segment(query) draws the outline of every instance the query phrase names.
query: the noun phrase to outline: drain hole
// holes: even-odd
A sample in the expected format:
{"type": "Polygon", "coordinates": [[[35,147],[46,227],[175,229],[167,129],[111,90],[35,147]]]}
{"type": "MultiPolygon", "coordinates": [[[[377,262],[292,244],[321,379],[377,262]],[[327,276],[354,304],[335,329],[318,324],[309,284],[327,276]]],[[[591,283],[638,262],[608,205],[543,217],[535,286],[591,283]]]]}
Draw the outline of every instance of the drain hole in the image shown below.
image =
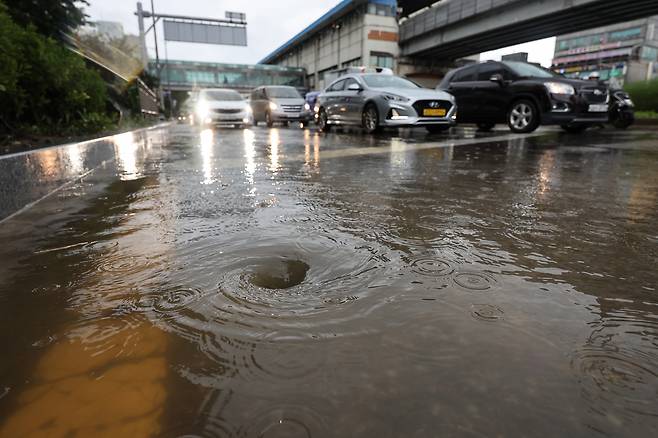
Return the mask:
{"type": "Polygon", "coordinates": [[[266,262],[262,265],[257,267],[253,267],[249,276],[249,282],[256,286],[269,289],[287,289],[299,285],[305,280],[307,272],[310,268],[307,263],[297,260],[290,260],[280,259],[266,262]]]}

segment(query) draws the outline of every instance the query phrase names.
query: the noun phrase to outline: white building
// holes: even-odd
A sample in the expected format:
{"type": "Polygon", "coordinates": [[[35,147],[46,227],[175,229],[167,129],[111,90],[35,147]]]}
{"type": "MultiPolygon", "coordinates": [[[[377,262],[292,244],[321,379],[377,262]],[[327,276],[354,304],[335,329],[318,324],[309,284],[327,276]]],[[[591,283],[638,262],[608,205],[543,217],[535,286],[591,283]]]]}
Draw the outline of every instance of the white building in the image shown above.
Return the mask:
{"type": "Polygon", "coordinates": [[[324,76],[326,72],[347,66],[378,66],[396,69],[399,52],[398,41],[397,0],[365,0],[361,1],[345,0],[335,7],[261,61],[260,64],[272,64],[290,67],[301,67],[306,69],[311,89],[320,89],[327,85],[324,76]]]}

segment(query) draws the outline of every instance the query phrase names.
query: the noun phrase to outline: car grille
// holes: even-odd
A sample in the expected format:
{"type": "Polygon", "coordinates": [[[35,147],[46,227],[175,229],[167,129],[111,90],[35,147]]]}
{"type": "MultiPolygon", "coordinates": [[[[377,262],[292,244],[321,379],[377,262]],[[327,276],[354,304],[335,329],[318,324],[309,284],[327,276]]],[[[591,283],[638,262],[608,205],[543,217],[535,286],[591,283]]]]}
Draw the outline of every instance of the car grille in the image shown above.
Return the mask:
{"type": "Polygon", "coordinates": [[[452,103],[448,101],[440,100],[421,100],[416,102],[412,105],[419,117],[423,117],[423,111],[426,109],[446,109],[446,115],[449,113],[452,107],[452,103]]]}
{"type": "Polygon", "coordinates": [[[220,114],[237,114],[243,111],[241,110],[243,109],[214,109],[215,113],[220,114]]]}
{"type": "Polygon", "coordinates": [[[608,100],[608,91],[604,88],[586,88],[580,90],[580,95],[587,103],[592,104],[605,104],[608,100]]]}
{"type": "Polygon", "coordinates": [[[302,106],[300,105],[282,105],[282,108],[284,112],[289,113],[297,113],[301,112],[302,108],[302,106]]]}

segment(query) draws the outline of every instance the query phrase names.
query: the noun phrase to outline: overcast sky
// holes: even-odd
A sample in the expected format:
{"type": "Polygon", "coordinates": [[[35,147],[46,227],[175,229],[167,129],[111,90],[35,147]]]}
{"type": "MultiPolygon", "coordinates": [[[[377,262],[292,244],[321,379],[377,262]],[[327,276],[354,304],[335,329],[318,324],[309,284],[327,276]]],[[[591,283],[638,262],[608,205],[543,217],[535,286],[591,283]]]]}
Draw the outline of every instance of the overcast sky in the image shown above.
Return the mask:
{"type": "MultiPolygon", "coordinates": [[[[275,1],[257,0],[154,0],[156,12],[214,18],[224,18],[224,11],[246,12],[248,24],[248,47],[221,46],[167,42],[167,54],[169,59],[214,62],[241,63],[255,63],[278,47],[337,4],[340,0],[279,0],[275,1]]],[[[137,34],[136,0],[89,0],[90,5],[87,10],[91,20],[117,21],[122,23],[126,32],[137,34]]],[[[525,51],[531,54],[530,60],[546,66],[550,65],[554,47],[554,38],[486,53],[482,59],[499,59],[502,54],[518,51],[525,51]]],[[[160,25],[158,29],[160,33],[160,56],[164,58],[164,44],[160,25]]],[[[153,38],[150,34],[147,43],[153,57],[153,38]]],[[[150,9],[150,0],[143,0],[144,9],[150,9]]]]}

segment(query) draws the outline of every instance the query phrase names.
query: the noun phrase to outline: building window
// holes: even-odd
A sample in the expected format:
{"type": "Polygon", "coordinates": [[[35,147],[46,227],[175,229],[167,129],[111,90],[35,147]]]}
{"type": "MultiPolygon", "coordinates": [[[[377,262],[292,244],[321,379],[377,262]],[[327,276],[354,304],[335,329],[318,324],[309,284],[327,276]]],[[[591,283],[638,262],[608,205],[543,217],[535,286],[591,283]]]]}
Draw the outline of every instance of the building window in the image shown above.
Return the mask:
{"type": "Polygon", "coordinates": [[[595,35],[586,36],[582,37],[574,38],[567,40],[560,41],[558,45],[558,50],[561,51],[597,45],[601,44],[603,41],[603,34],[597,34],[595,35]]]}
{"type": "Polygon", "coordinates": [[[215,75],[213,72],[197,71],[188,71],[185,73],[187,82],[192,83],[196,83],[215,84],[215,75]]]}
{"type": "Polygon", "coordinates": [[[658,61],[658,48],[651,47],[647,46],[643,46],[640,50],[640,59],[647,61],[654,62],[658,61]]]}
{"type": "Polygon", "coordinates": [[[641,38],[642,34],[642,28],[638,27],[639,28],[633,28],[620,31],[610,32],[608,37],[608,41],[612,42],[633,39],[641,38]]]}
{"type": "Polygon", "coordinates": [[[389,16],[396,16],[396,11],[394,7],[387,5],[373,3],[369,3],[368,6],[367,13],[372,15],[389,16]]]}
{"type": "Polygon", "coordinates": [[[375,67],[394,68],[394,58],[391,54],[376,52],[371,52],[370,57],[370,66],[375,67]]]}
{"type": "Polygon", "coordinates": [[[351,67],[362,66],[362,62],[361,57],[348,61],[343,63],[342,62],[342,67],[351,67]]]}

